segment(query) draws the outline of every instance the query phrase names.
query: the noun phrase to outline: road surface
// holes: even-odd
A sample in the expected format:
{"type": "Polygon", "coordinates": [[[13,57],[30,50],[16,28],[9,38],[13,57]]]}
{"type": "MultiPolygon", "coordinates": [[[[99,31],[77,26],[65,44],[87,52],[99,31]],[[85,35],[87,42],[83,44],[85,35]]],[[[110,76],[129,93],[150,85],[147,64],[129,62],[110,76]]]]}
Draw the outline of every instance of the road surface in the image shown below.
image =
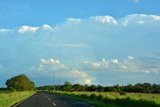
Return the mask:
{"type": "Polygon", "coordinates": [[[27,99],[12,107],[93,107],[93,106],[86,104],[82,102],[71,99],[66,97],[55,95],[50,93],[42,92],[38,92],[36,93],[27,99]]]}

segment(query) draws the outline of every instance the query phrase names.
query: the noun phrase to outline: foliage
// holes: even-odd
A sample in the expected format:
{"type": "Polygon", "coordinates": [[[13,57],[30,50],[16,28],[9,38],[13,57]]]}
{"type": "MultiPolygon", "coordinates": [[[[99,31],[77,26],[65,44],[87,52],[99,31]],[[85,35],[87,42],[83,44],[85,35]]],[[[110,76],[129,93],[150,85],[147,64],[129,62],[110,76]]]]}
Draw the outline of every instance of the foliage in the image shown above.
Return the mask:
{"type": "Polygon", "coordinates": [[[66,81],[64,85],[62,85],[62,90],[67,91],[72,91],[72,84],[71,83],[67,81],[67,83],[66,81]]]}
{"type": "Polygon", "coordinates": [[[125,92],[129,92],[142,93],[160,93],[160,86],[159,84],[155,84],[145,83],[141,84],[139,83],[134,85],[128,84],[130,85],[121,86],[117,84],[117,85],[110,86],[106,86],[96,85],[98,86],[91,84],[93,85],[86,85],[76,84],[72,84],[69,82],[65,82],[65,84],[63,85],[46,86],[37,87],[37,89],[42,90],[52,90],[54,86],[54,90],[65,91],[87,91],[98,92],[96,91],[101,92],[118,92],[122,94],[125,94],[125,92]]]}
{"type": "Polygon", "coordinates": [[[8,89],[14,91],[14,90],[17,91],[30,90],[34,90],[35,88],[34,82],[30,81],[29,79],[26,75],[22,74],[19,75],[14,77],[13,77],[7,80],[6,83],[8,89]]]}
{"type": "Polygon", "coordinates": [[[72,87],[74,91],[84,91],[85,89],[82,85],[78,84],[74,84],[72,87]]]}

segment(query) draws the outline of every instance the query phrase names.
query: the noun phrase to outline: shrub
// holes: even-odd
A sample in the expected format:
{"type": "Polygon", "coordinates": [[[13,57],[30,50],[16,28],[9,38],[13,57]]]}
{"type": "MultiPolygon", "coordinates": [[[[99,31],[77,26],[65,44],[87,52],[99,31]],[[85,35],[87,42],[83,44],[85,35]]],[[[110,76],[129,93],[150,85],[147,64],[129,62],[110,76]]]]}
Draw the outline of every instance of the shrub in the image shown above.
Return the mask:
{"type": "Polygon", "coordinates": [[[90,99],[95,99],[96,97],[96,95],[92,93],[90,96],[90,99]]]}
{"type": "Polygon", "coordinates": [[[103,98],[103,96],[101,94],[97,96],[98,101],[99,100],[102,100],[103,98]]]}

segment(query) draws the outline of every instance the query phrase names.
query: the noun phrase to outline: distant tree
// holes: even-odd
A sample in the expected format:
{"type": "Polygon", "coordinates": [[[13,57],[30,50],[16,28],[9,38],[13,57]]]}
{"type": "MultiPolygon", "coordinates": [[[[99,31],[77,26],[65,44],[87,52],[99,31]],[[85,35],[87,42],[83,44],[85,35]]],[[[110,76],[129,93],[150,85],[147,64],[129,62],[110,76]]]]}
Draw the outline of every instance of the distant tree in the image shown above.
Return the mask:
{"type": "Polygon", "coordinates": [[[121,92],[122,91],[121,87],[117,84],[116,85],[112,87],[112,91],[117,92],[121,92]]]}
{"type": "Polygon", "coordinates": [[[62,84],[62,90],[67,91],[72,91],[72,84],[70,82],[66,81],[64,84],[63,86],[62,84]]]}
{"type": "Polygon", "coordinates": [[[34,82],[30,81],[30,80],[26,75],[22,74],[19,75],[11,78],[6,81],[7,88],[11,90],[21,91],[26,90],[34,90],[35,89],[35,85],[34,82]]]}
{"type": "Polygon", "coordinates": [[[132,84],[127,84],[129,85],[123,86],[123,91],[128,92],[134,92],[134,88],[132,84]]]}
{"type": "Polygon", "coordinates": [[[87,88],[89,89],[87,90],[92,91],[97,91],[97,86],[93,84],[87,88]]]}
{"type": "Polygon", "coordinates": [[[143,86],[143,92],[146,93],[151,93],[152,91],[152,85],[149,83],[144,83],[143,86]]]}
{"type": "Polygon", "coordinates": [[[97,91],[102,92],[104,91],[104,87],[100,85],[97,86],[97,91]]]}
{"type": "Polygon", "coordinates": [[[84,91],[89,91],[89,86],[87,84],[82,87],[84,87],[84,91]]]}
{"type": "Polygon", "coordinates": [[[157,84],[153,84],[153,87],[152,90],[153,88],[152,93],[160,93],[160,83],[159,85],[157,84]]]}
{"type": "Polygon", "coordinates": [[[138,83],[134,85],[134,92],[144,92],[143,89],[144,91],[142,84],[138,83]]]}
{"type": "Polygon", "coordinates": [[[77,84],[74,84],[72,87],[74,91],[84,91],[86,89],[82,86],[84,85],[77,84]]]}
{"type": "Polygon", "coordinates": [[[113,86],[105,86],[104,89],[105,92],[111,92],[113,90],[112,87],[113,86]]]}

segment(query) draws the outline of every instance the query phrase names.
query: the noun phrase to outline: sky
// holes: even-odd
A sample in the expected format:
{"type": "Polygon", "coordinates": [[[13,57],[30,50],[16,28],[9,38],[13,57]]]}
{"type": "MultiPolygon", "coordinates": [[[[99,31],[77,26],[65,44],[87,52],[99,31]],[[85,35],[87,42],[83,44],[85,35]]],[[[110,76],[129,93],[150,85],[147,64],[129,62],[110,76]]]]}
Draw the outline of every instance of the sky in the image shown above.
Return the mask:
{"type": "Polygon", "coordinates": [[[66,81],[70,81],[72,83],[89,84],[113,85],[118,84],[123,85],[141,83],[155,83],[160,84],[160,29],[160,0],[78,0],[33,0],[0,0],[0,82],[1,80],[0,86],[5,86],[5,81],[11,77],[20,74],[26,74],[38,86],[43,85],[62,84],[66,81]]]}

